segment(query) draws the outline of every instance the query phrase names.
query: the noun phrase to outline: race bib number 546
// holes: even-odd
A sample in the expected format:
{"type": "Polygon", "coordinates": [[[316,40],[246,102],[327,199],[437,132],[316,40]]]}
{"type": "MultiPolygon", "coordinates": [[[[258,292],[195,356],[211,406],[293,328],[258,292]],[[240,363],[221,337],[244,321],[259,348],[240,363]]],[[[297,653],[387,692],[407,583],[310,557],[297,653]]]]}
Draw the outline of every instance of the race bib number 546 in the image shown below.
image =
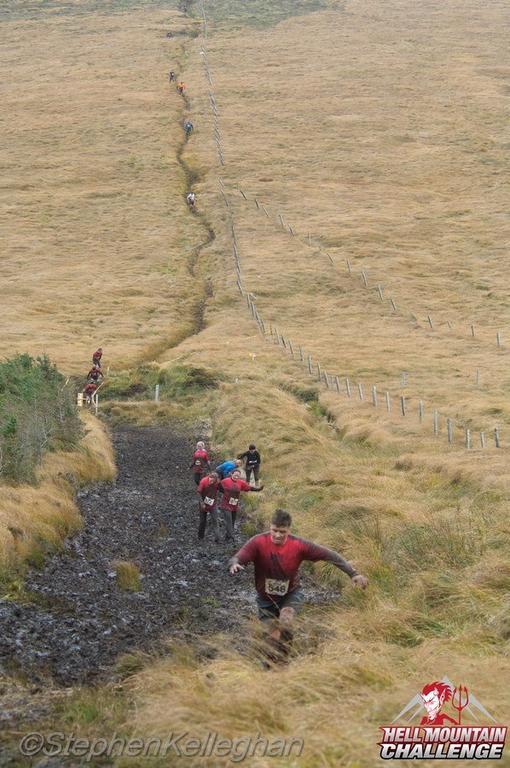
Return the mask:
{"type": "Polygon", "coordinates": [[[265,583],[265,590],[266,594],[271,595],[283,596],[287,593],[289,585],[289,580],[279,580],[266,578],[265,583]]]}

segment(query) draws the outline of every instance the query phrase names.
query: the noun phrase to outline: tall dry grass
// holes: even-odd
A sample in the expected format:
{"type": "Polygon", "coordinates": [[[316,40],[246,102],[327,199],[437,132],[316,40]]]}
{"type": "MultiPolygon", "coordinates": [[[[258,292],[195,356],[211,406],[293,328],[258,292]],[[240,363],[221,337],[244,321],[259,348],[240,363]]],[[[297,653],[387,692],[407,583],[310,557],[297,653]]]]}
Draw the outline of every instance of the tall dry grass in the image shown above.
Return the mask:
{"type": "MultiPolygon", "coordinates": [[[[215,450],[231,456],[254,439],[263,454],[265,491],[257,496],[255,512],[266,520],[277,505],[292,511],[297,532],[340,550],[371,578],[370,590],[362,595],[345,586],[340,603],[324,613],[306,612],[298,632],[299,657],[287,669],[267,675],[251,657],[226,653],[227,639],[211,638],[218,657],[202,662],[177,648],[124,685],[125,708],[114,724],[142,734],[217,730],[226,736],[263,733],[305,737],[304,766],[375,766],[378,725],[391,719],[425,682],[443,675],[469,685],[486,707],[502,720],[506,717],[508,657],[508,473],[507,450],[467,453],[421,437],[416,421],[403,422],[324,393],[315,407],[303,401],[311,382],[297,365],[263,340],[237,300],[225,212],[213,171],[197,183],[198,196],[218,235],[197,266],[198,277],[211,277],[214,293],[208,304],[205,330],[168,350],[168,326],[153,328],[161,365],[202,365],[221,375],[222,388],[198,397],[191,411],[213,419],[215,450]],[[329,410],[333,425],[319,414],[329,410]]],[[[334,10],[287,21],[264,31],[223,30],[211,36],[208,46],[227,162],[222,174],[229,189],[239,182],[300,230],[320,239],[338,261],[346,257],[384,275],[398,305],[480,326],[507,320],[506,275],[500,253],[507,235],[507,172],[503,162],[507,57],[503,4],[431,2],[355,0],[334,10]]],[[[247,287],[255,293],[259,310],[335,372],[368,378],[382,387],[398,388],[401,370],[409,371],[408,393],[482,425],[507,421],[505,354],[454,333],[449,340],[386,314],[342,273],[337,273],[237,198],[234,209],[247,287]],[[483,389],[473,387],[475,368],[481,368],[483,389]]],[[[141,89],[168,67],[163,48],[156,49],[145,20],[152,17],[158,37],[161,18],[134,13],[116,19],[117,30],[108,39],[117,58],[130,61],[141,89]]],[[[196,168],[212,168],[216,160],[208,98],[197,42],[189,46],[185,75],[198,132],[183,156],[196,168]]],[[[144,351],[146,324],[134,329],[124,303],[110,318],[112,357],[128,360],[144,351]]],[[[156,129],[149,97],[143,110],[128,109],[123,120],[152,138],[137,145],[136,159],[156,139],[175,153],[174,129],[156,129]]],[[[173,318],[183,315],[177,289],[189,301],[188,285],[176,260],[175,292],[160,296],[149,279],[140,286],[139,306],[159,308],[164,298],[173,318]]],[[[121,176],[118,164],[110,172],[125,192],[121,205],[129,239],[145,236],[146,211],[130,219],[132,171],[121,176]]],[[[128,415],[144,423],[176,414],[178,405],[129,404],[128,415]]],[[[98,734],[111,702],[97,697],[98,715],[91,724],[67,718],[85,732],[98,734]]],[[[178,253],[162,207],[152,223],[166,235],[165,248],[178,253]]],[[[106,18],[92,17],[85,22],[96,46],[104,39],[106,18]]],[[[317,577],[337,590],[346,581],[335,570],[317,567],[317,577]]],[[[159,104],[171,126],[178,114],[162,88],[159,104]]],[[[195,221],[182,224],[182,249],[195,237],[195,221]]],[[[101,262],[108,277],[121,261],[108,259],[104,250],[101,262]]],[[[113,98],[99,87],[100,69],[90,88],[102,93],[109,111],[113,98]]],[[[64,351],[61,315],[51,338],[64,351]]],[[[34,326],[36,338],[50,339],[47,322],[34,326]]],[[[65,20],[46,28],[51,37],[68,28],[65,20]]],[[[109,410],[119,420],[126,408],[115,402],[109,410]]],[[[40,274],[41,291],[49,290],[48,270],[40,274]]],[[[155,174],[145,180],[157,188],[164,176],[155,174]]],[[[99,102],[90,100],[90,113],[100,116],[99,102]]],[[[75,349],[88,350],[89,332],[75,349]]],[[[110,133],[102,138],[106,147],[116,146],[110,133]]],[[[259,759],[257,766],[276,765],[276,760],[259,759]]]]}
{"type": "Polygon", "coordinates": [[[75,499],[76,488],[94,482],[112,480],[117,473],[111,443],[105,427],[90,414],[86,412],[82,414],[85,433],[78,450],[71,452],[56,452],[46,454],[37,472],[35,485],[1,486],[0,503],[0,575],[9,581],[28,562],[36,565],[41,563],[45,555],[57,549],[66,537],[80,528],[81,520],[75,499]]]}
{"type": "Polygon", "coordinates": [[[0,271],[4,355],[22,351],[37,355],[45,350],[62,371],[86,373],[92,352],[99,345],[104,347],[106,363],[117,369],[142,359],[151,359],[193,330],[198,290],[187,269],[194,246],[204,239],[203,231],[194,218],[185,215],[185,180],[175,154],[182,141],[183,102],[167,81],[168,70],[183,65],[182,34],[171,40],[164,37],[168,29],[180,34],[190,23],[174,10],[151,7],[136,10],[114,2],[110,12],[58,13],[42,9],[31,19],[0,20],[3,41],[0,64],[10,74],[2,89],[4,119],[0,126],[0,160],[4,168],[0,188],[0,223],[3,247],[0,271]]]}

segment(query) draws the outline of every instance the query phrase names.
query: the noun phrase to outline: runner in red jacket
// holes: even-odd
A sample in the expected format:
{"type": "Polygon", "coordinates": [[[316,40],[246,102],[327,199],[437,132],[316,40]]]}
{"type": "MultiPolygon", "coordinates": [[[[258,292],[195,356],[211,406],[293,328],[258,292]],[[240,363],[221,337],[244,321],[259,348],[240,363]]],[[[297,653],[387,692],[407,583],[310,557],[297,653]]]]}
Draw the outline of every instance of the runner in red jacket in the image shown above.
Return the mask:
{"type": "Polygon", "coordinates": [[[206,471],[210,469],[210,463],[208,453],[205,448],[205,444],[202,440],[196,443],[196,449],[193,455],[192,461],[189,468],[192,469],[194,480],[197,486],[199,484],[206,471]]]}
{"type": "Polygon", "coordinates": [[[100,365],[103,351],[101,347],[100,346],[93,354],[92,359],[92,363],[100,365]]]}
{"type": "Polygon", "coordinates": [[[242,570],[246,564],[253,562],[255,567],[255,581],[259,618],[264,621],[271,619],[274,623],[270,636],[280,651],[286,654],[292,637],[292,623],[304,600],[299,581],[299,566],[305,560],[313,561],[328,561],[349,575],[353,584],[365,590],[368,583],[367,578],[359,573],[337,552],[297,537],[290,534],[292,519],[289,513],[278,508],[273,515],[269,532],[254,536],[243,546],[231,560],[229,566],[230,573],[234,575],[242,570]]]}
{"type": "Polygon", "coordinates": [[[215,542],[219,542],[218,518],[216,505],[219,483],[219,475],[214,471],[209,473],[199,481],[197,492],[200,496],[199,505],[199,522],[198,538],[201,542],[204,538],[208,517],[212,524],[213,528],[215,542]]]}
{"type": "Polygon", "coordinates": [[[229,477],[222,480],[219,485],[219,489],[222,495],[219,506],[222,513],[225,524],[225,541],[233,540],[235,524],[240,497],[242,492],[248,492],[252,491],[257,492],[262,491],[264,487],[262,484],[260,487],[253,486],[241,479],[241,475],[240,470],[234,469],[229,477]]]}

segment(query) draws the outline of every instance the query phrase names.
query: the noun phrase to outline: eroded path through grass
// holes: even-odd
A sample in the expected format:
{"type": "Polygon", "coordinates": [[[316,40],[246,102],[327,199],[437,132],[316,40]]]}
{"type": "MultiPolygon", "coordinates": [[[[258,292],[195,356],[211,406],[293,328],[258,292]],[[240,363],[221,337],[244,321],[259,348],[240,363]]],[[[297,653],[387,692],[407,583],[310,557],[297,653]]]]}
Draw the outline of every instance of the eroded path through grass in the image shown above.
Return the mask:
{"type": "Polygon", "coordinates": [[[187,464],[192,444],[188,436],[172,427],[144,427],[120,426],[113,435],[119,469],[118,482],[81,491],[79,501],[85,527],[78,535],[68,540],[63,551],[49,560],[43,569],[30,573],[26,586],[34,599],[32,603],[24,605],[5,600],[0,602],[0,663],[5,671],[22,669],[25,675],[36,680],[48,676],[58,683],[68,684],[92,679],[108,671],[121,654],[135,649],[158,650],[165,638],[174,637],[196,642],[200,636],[226,630],[234,632],[251,609],[251,581],[231,579],[226,568],[230,550],[211,541],[202,549],[197,546],[196,494],[187,464]],[[117,560],[126,560],[137,564],[141,575],[139,592],[119,589],[113,564],[117,560]]]}

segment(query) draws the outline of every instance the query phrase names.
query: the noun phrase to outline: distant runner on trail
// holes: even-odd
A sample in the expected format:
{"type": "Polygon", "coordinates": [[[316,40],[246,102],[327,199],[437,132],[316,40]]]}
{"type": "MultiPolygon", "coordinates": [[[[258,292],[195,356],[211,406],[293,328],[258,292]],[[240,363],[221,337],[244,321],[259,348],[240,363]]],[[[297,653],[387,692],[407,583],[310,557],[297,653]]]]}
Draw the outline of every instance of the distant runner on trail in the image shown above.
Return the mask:
{"type": "Polygon", "coordinates": [[[196,196],[194,192],[189,192],[186,197],[186,199],[187,203],[190,208],[194,208],[195,206],[196,200],[196,196]]]}
{"type": "Polygon", "coordinates": [[[227,477],[235,470],[242,466],[242,462],[239,458],[234,460],[227,460],[222,463],[216,467],[216,471],[219,475],[221,480],[227,477]]]}
{"type": "Polygon", "coordinates": [[[205,472],[210,469],[210,463],[208,453],[205,448],[205,444],[202,440],[196,443],[196,449],[193,455],[193,458],[189,468],[192,469],[195,483],[199,484],[205,472]]]}
{"type": "Polygon", "coordinates": [[[94,382],[88,382],[83,390],[83,394],[87,403],[90,404],[92,397],[95,393],[98,387],[98,385],[94,382]]]}
{"type": "Polygon", "coordinates": [[[170,83],[176,80],[175,72],[172,70],[170,70],[168,75],[169,81],[170,83]]]}
{"type": "Polygon", "coordinates": [[[92,363],[95,365],[100,365],[103,352],[102,348],[100,346],[93,354],[92,359],[92,363]]]}
{"type": "Polygon", "coordinates": [[[225,541],[233,541],[235,525],[240,497],[242,492],[258,492],[263,490],[264,486],[257,487],[253,486],[241,479],[241,474],[239,469],[233,469],[231,476],[224,479],[219,483],[219,490],[222,494],[219,505],[225,525],[225,541]]]}
{"type": "Polygon", "coordinates": [[[95,364],[89,371],[87,375],[87,379],[97,383],[100,379],[104,378],[103,373],[99,364],[95,364]]]}
{"type": "Polygon", "coordinates": [[[184,124],[184,130],[186,134],[187,138],[193,131],[193,123],[189,120],[187,120],[184,124]]]}
{"type": "Polygon", "coordinates": [[[261,461],[260,455],[256,448],[255,444],[250,444],[248,450],[238,455],[237,459],[245,460],[245,465],[246,481],[250,482],[252,472],[256,484],[259,480],[259,472],[261,461]]]}
{"type": "Polygon", "coordinates": [[[198,538],[201,542],[204,538],[208,517],[212,524],[215,542],[219,543],[219,538],[218,517],[216,504],[219,485],[219,477],[217,473],[212,471],[202,478],[197,488],[197,492],[200,496],[199,507],[199,521],[198,538]]]}
{"type": "Polygon", "coordinates": [[[365,589],[368,583],[367,578],[359,573],[337,552],[290,534],[292,519],[290,513],[278,508],[273,514],[269,531],[252,537],[229,562],[229,570],[232,575],[239,573],[248,563],[253,562],[255,567],[255,583],[259,616],[262,621],[272,621],[269,640],[282,657],[288,654],[292,637],[292,623],[304,600],[299,580],[299,567],[304,560],[313,561],[328,561],[348,575],[355,586],[365,589]]]}
{"type": "Polygon", "coordinates": [[[178,83],[177,83],[176,87],[179,94],[182,95],[183,95],[186,87],[184,83],[182,81],[178,83]]]}

